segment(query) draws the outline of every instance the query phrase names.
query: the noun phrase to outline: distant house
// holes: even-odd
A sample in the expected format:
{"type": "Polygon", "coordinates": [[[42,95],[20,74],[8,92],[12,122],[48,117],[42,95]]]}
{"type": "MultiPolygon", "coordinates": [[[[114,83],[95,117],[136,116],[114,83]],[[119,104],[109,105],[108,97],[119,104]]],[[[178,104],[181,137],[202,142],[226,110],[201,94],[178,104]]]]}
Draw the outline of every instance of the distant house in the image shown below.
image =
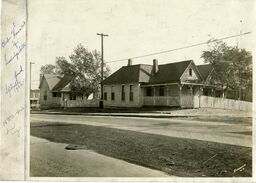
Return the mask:
{"type": "Polygon", "coordinates": [[[203,81],[202,83],[204,84],[202,88],[203,90],[203,95],[207,96],[222,97],[223,93],[223,89],[222,85],[218,79],[217,76],[217,74],[212,64],[205,64],[203,65],[197,65],[197,67],[203,79],[203,81]]]}
{"type": "Polygon", "coordinates": [[[40,93],[40,90],[38,89],[31,89],[30,92],[30,108],[39,108],[40,93]]]}
{"type": "Polygon", "coordinates": [[[40,100],[41,108],[61,107],[64,104],[65,98],[70,98],[66,95],[69,95],[70,90],[68,86],[68,85],[71,80],[66,78],[67,77],[62,77],[58,75],[52,74],[44,74],[41,78],[40,84],[39,89],[40,87],[40,100]]]}
{"type": "Polygon", "coordinates": [[[65,107],[74,107],[82,105],[84,98],[82,95],[77,95],[72,92],[71,91],[70,83],[72,79],[71,77],[55,75],[56,74],[44,74],[41,78],[40,84],[39,89],[40,87],[40,107],[43,108],[65,107]]]}
{"type": "Polygon", "coordinates": [[[204,80],[197,67],[192,60],[159,65],[157,60],[153,60],[153,65],[147,65],[143,64],[133,65],[131,60],[128,60],[128,65],[121,68],[103,81],[104,99],[104,107],[131,107],[154,106],[173,106],[185,108],[189,108],[198,107],[196,102],[193,100],[199,100],[199,96],[202,92],[202,88],[204,84],[204,80]]]}

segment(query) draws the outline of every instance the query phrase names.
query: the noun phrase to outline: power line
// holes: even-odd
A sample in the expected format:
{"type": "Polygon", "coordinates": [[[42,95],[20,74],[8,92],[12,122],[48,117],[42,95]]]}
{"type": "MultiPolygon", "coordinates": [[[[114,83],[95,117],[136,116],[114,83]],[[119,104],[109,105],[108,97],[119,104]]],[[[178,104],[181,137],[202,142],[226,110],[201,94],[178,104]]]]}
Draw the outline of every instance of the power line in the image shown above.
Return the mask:
{"type": "Polygon", "coordinates": [[[212,40],[208,41],[195,44],[194,44],[187,46],[176,48],[168,50],[157,52],[147,54],[133,57],[122,59],[105,62],[107,63],[111,63],[116,62],[125,61],[129,59],[135,59],[145,57],[156,55],[157,55],[161,54],[175,51],[189,48],[198,46],[210,43],[215,42],[222,40],[228,39],[240,36],[242,35],[246,35],[252,33],[250,32],[245,32],[245,33],[234,35],[222,38],[212,40]]]}

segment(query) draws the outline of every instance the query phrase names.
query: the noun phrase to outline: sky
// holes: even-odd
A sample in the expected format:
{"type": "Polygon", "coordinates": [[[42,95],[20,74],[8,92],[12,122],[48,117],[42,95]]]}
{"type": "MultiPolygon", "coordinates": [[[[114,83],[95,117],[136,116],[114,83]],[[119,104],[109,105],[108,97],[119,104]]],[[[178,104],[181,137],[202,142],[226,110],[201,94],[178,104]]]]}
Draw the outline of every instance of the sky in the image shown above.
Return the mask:
{"type": "MultiPolygon", "coordinates": [[[[39,84],[39,73],[41,65],[50,64],[55,64],[56,57],[63,56],[68,59],[75,47],[80,43],[90,50],[101,50],[100,37],[95,34],[100,33],[108,34],[109,36],[104,38],[104,59],[110,69],[112,73],[121,67],[127,64],[127,60],[118,62],[107,63],[115,60],[124,59],[156,52],[173,49],[198,43],[205,42],[212,38],[221,38],[239,34],[241,32],[252,32],[252,33],[241,37],[225,40],[227,44],[232,46],[236,45],[249,51],[253,50],[255,44],[252,40],[253,36],[252,28],[256,24],[253,20],[253,16],[256,1],[252,0],[176,0],[66,0],[28,0],[28,40],[27,54],[29,62],[35,62],[32,66],[32,88],[38,88],[39,84]]],[[[200,58],[202,51],[207,49],[207,45],[204,45],[196,47],[137,59],[133,59],[133,64],[152,64],[154,59],[158,59],[159,64],[169,63],[186,60],[192,60],[197,64],[202,64],[204,61],[200,58]]]]}

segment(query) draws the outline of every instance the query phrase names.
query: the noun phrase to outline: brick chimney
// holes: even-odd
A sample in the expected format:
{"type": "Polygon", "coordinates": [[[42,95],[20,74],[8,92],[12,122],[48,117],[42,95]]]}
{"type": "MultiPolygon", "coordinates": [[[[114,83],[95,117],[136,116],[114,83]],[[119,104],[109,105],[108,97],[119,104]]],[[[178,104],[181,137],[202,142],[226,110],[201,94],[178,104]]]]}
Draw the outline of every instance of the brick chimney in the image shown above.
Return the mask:
{"type": "Polygon", "coordinates": [[[128,59],[128,66],[131,66],[132,64],[132,59],[128,59]]]}
{"type": "Polygon", "coordinates": [[[156,74],[158,71],[158,60],[157,59],[153,59],[153,74],[156,74]]]}

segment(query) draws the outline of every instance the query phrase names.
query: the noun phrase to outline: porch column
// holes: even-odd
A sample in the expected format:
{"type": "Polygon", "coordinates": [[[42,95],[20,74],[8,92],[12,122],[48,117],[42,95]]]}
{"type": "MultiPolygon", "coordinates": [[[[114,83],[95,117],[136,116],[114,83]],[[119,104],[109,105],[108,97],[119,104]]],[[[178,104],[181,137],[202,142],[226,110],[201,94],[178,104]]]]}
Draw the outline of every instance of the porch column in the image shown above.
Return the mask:
{"type": "Polygon", "coordinates": [[[201,106],[201,97],[203,94],[203,87],[200,86],[199,89],[199,109],[201,106]]]}
{"type": "Polygon", "coordinates": [[[193,96],[193,86],[191,85],[189,85],[190,91],[191,96],[193,96]]]}
{"type": "Polygon", "coordinates": [[[225,94],[224,87],[222,87],[222,98],[225,98],[225,94]]]}
{"type": "Polygon", "coordinates": [[[181,95],[183,85],[179,85],[179,89],[180,101],[180,107],[182,107],[182,93],[181,95]]]}
{"type": "Polygon", "coordinates": [[[188,106],[194,108],[194,100],[193,89],[193,85],[191,85],[189,86],[190,90],[191,101],[191,105],[190,103],[191,106],[188,106]]]}

